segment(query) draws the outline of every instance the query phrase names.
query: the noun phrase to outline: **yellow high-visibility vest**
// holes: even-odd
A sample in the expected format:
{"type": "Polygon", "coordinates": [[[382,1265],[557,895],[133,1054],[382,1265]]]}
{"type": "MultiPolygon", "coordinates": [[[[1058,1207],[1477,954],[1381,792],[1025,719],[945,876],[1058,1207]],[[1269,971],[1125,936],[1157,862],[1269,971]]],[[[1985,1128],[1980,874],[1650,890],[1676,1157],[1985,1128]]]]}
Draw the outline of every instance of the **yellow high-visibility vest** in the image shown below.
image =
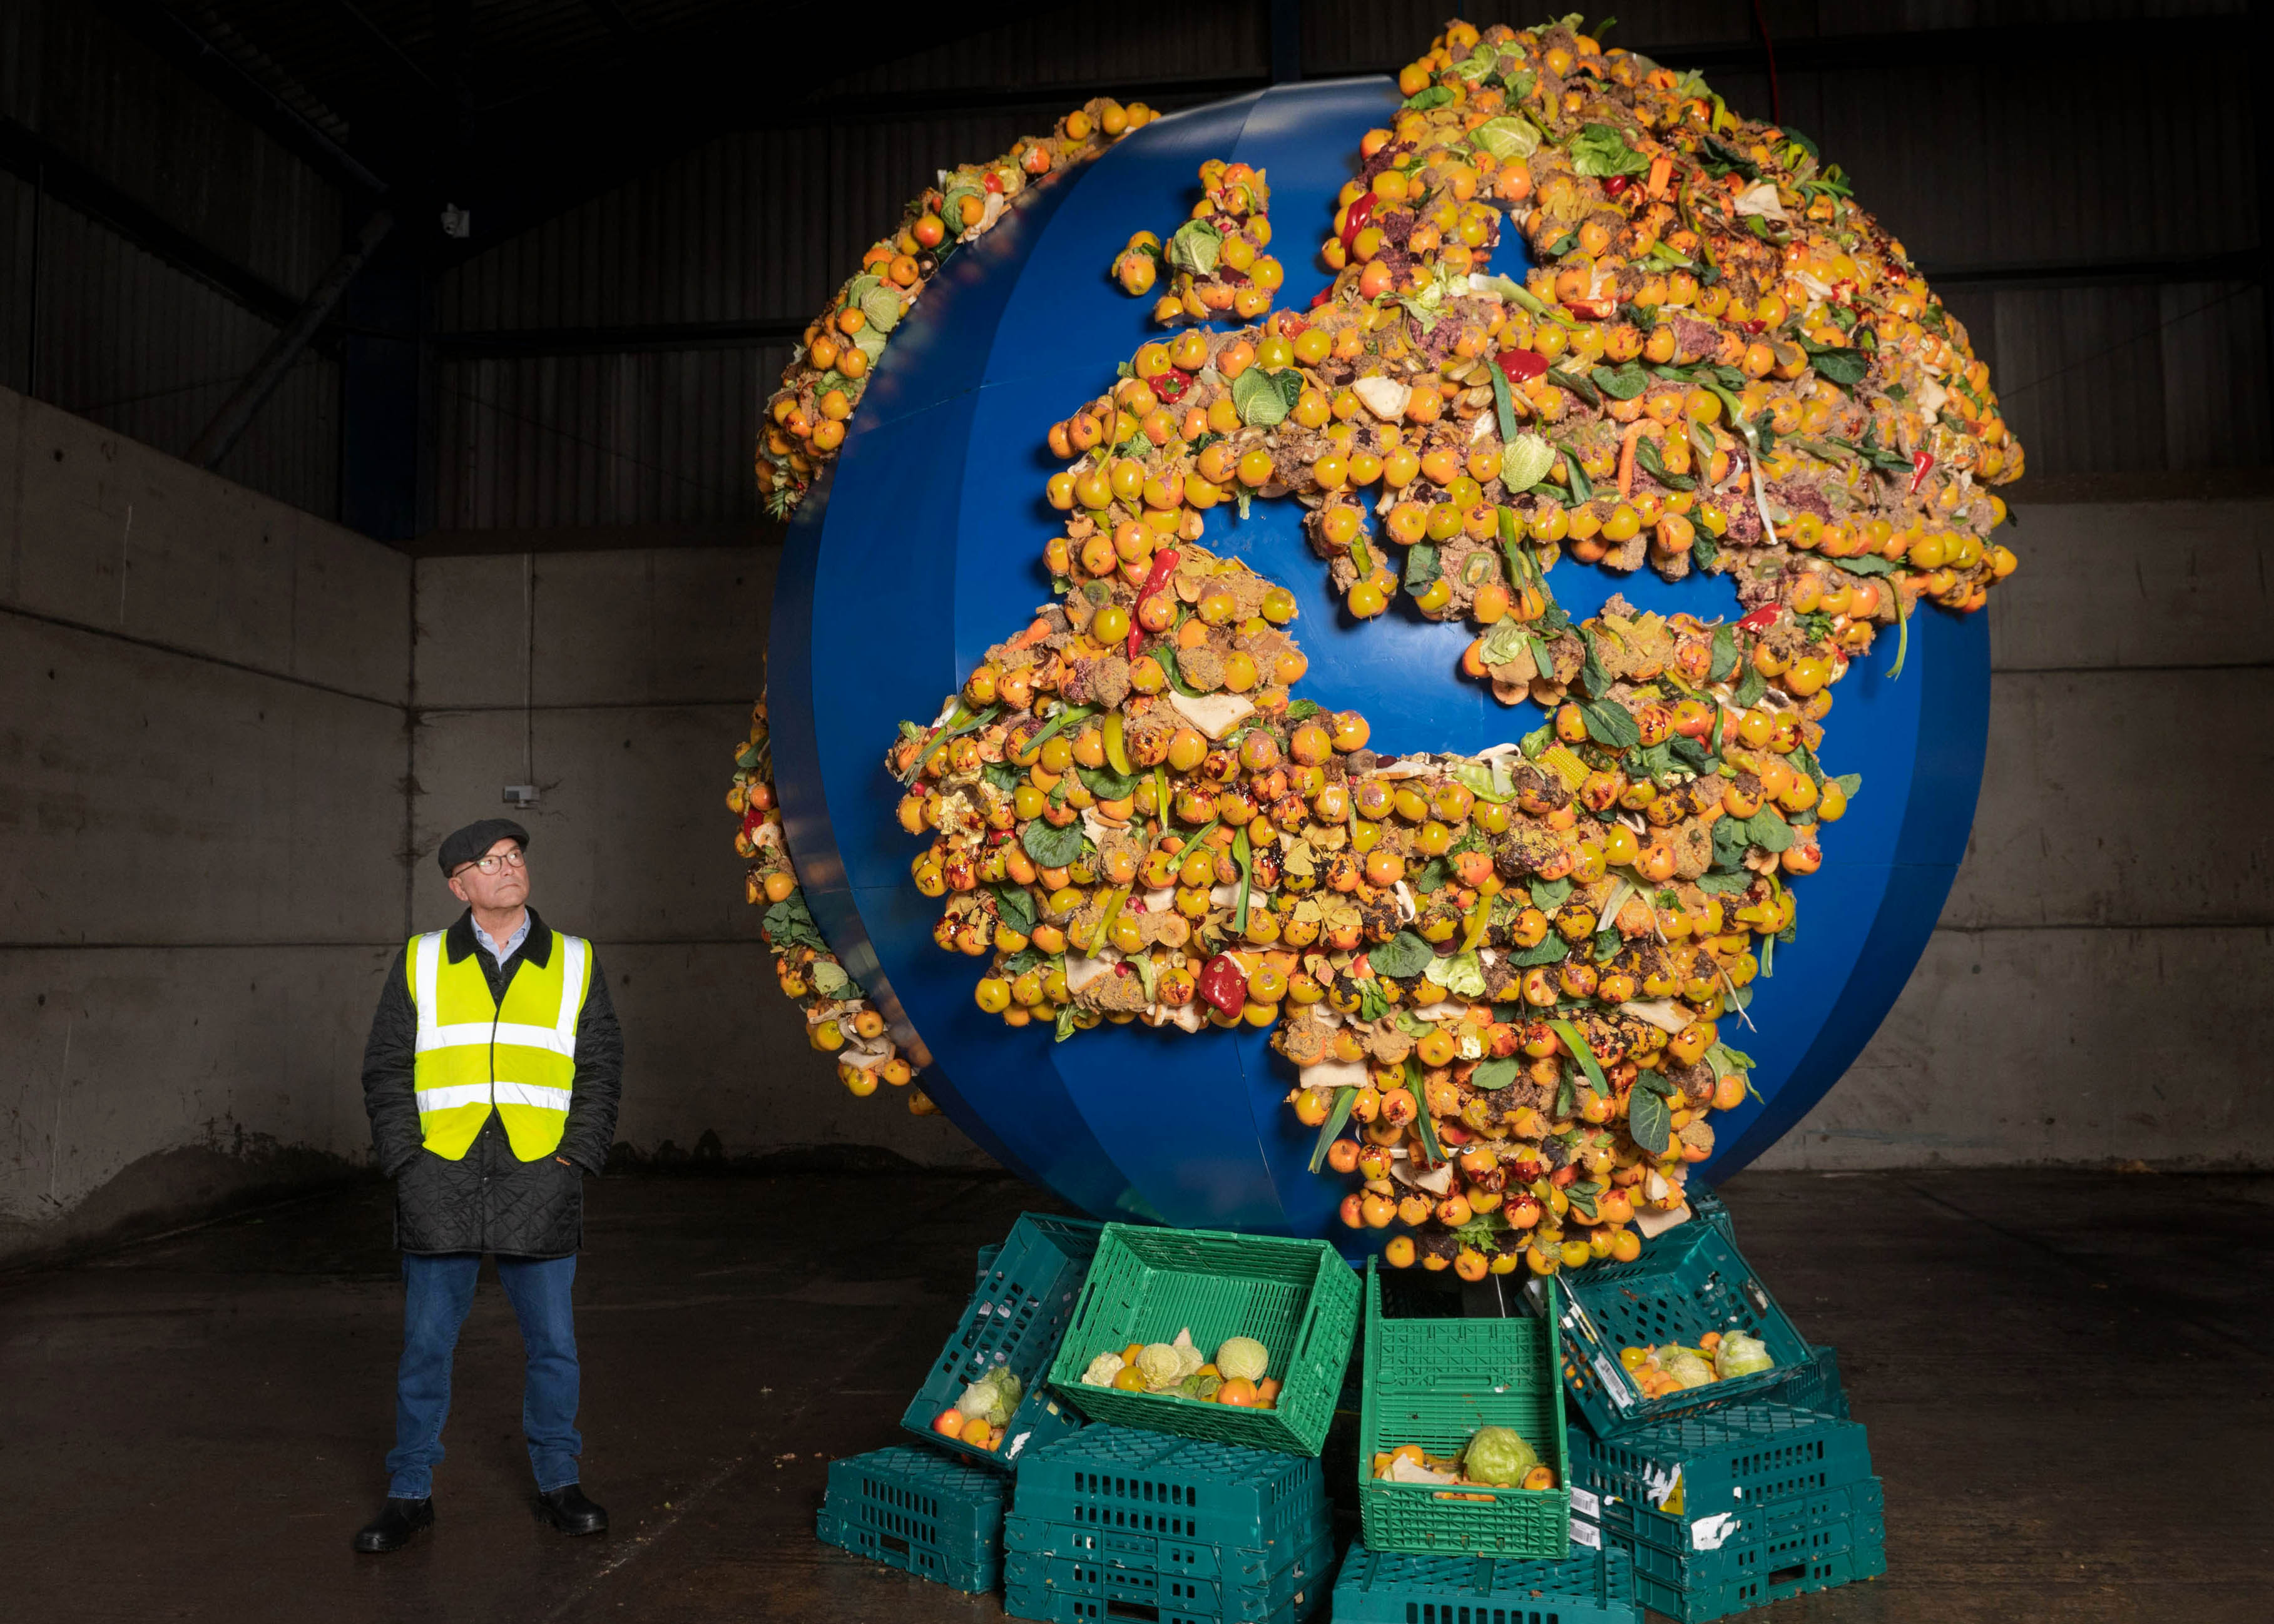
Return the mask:
{"type": "Polygon", "coordinates": [[[414,1082],[425,1148],[448,1160],[463,1159],[494,1107],[516,1158],[527,1162],[553,1153],[562,1139],[575,1073],[576,1028],[589,982],[591,955],[586,940],[555,931],[549,962],[541,966],[524,956],[516,966],[501,1005],[493,999],[476,951],[453,965],[447,956],[444,931],[412,937],[406,951],[406,973],[418,1015],[414,1082]]]}

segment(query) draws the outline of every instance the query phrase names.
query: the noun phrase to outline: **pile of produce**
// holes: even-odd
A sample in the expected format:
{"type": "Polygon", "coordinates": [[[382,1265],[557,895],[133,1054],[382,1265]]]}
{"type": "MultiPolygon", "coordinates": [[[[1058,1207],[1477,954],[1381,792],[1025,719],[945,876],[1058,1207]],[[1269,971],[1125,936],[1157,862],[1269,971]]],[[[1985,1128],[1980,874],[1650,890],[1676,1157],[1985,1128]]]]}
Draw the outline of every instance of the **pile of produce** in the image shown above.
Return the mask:
{"type": "Polygon", "coordinates": [[[1001,1449],[1007,1426],[1025,1392],[1020,1375],[1000,1365],[968,1386],[955,1405],[945,1410],[931,1423],[934,1432],[990,1452],[1001,1449]]]}
{"type": "Polygon", "coordinates": [[[756,478],[773,517],[785,518],[795,508],[818,470],[836,455],[870,372],[894,330],[950,252],[987,233],[1035,179],[1086,163],[1125,134],[1158,116],[1143,104],[1096,97],[1060,119],[1048,136],[1022,138],[999,158],[940,172],[939,183],[907,204],[900,226],[865,252],[861,266],[806,331],[766,409],[767,425],[757,449],[756,478]]]}
{"type": "Polygon", "coordinates": [[[1213,159],[1200,167],[1202,197],[1188,220],[1171,233],[1165,244],[1149,229],[1134,234],[1114,263],[1114,276],[1133,297],[1148,294],[1164,271],[1171,281],[1156,302],[1153,318],[1163,326],[1233,316],[1245,320],[1265,315],[1284,277],[1283,266],[1263,252],[1270,241],[1269,189],[1263,171],[1213,159]]]}
{"type": "Polygon", "coordinates": [[[1181,1398],[1235,1407],[1269,1410],[1275,1408],[1281,1384],[1266,1374],[1270,1357],[1263,1342],[1243,1335],[1226,1339],[1212,1360],[1206,1360],[1185,1327],[1171,1343],[1132,1344],[1120,1350],[1101,1352],[1089,1362],[1081,1379],[1082,1385],[1181,1398]]]}
{"type": "Polygon", "coordinates": [[[1659,1347],[1627,1347],[1621,1350],[1620,1362],[1638,1390],[1647,1398],[1710,1385],[1716,1381],[1759,1373],[1774,1368],[1774,1362],[1762,1341],[1739,1330],[1728,1334],[1707,1332],[1694,1349],[1673,1343],[1659,1347]]]}
{"type": "MultiPolygon", "coordinates": [[[[1502,1426],[1487,1426],[1478,1429],[1458,1455],[1449,1460],[1428,1456],[1419,1446],[1408,1444],[1375,1455],[1370,1467],[1376,1480],[1428,1485],[1452,1485],[1496,1489],[1516,1487],[1537,1492],[1558,1487],[1554,1469],[1540,1462],[1536,1450],[1514,1430],[1502,1426]]],[[[1488,1494],[1473,1497],[1489,1500],[1488,1494]]]]}
{"type": "MultiPolygon", "coordinates": [[[[789,855],[773,784],[766,704],[763,696],[752,708],[748,737],[737,746],[727,805],[742,821],[734,842],[738,854],[751,862],[746,876],[746,901],[764,908],[760,930],[773,953],[779,986],[802,1008],[809,1042],[815,1049],[836,1056],[840,1080],[857,1097],[873,1094],[881,1082],[901,1087],[908,1084],[914,1071],[889,1034],[885,1018],[834,956],[808,909],[789,855]]],[[[918,1115],[936,1114],[937,1108],[920,1088],[909,1091],[909,1109],[918,1115]]]]}
{"type": "Polygon", "coordinates": [[[1679,1210],[1688,1167],[1713,1152],[1712,1115],[1744,1099],[1751,1059],[1725,1039],[1798,926],[1793,883],[1824,861],[1823,835],[1861,786],[1823,761],[1834,687],[1885,628],[1902,637],[1916,600],[1972,612],[2015,560],[1991,539],[2023,461],[1961,327],[1804,137],[1736,117],[1698,79],[1600,45],[1570,19],[1524,33],[1455,23],[1401,79],[1405,107],[1367,139],[1323,253],[1337,278],[1310,311],[1144,345],[1111,387],[1052,427],[1046,498],[1065,518],[1043,556],[1058,595],[988,655],[929,725],[907,722],[888,753],[919,890],[943,901],[938,944],[987,963],[975,997],[1013,1026],[1266,1026],[1299,1078],[1288,1105],[1318,1136],[1314,1168],[1357,1180],[1342,1207],[1352,1227],[1404,1227],[1383,1257],[1475,1277],[1638,1256],[1646,1215],[1679,1210]],[[1291,592],[1200,545],[1211,509],[1291,496],[1350,613],[1366,620],[1405,591],[1421,613],[1473,625],[1465,673],[1548,720],[1480,756],[1375,755],[1366,718],[1302,700],[1291,592]],[[1728,575],[1745,613],[1728,624],[1638,613],[1620,597],[1583,621],[1557,606],[1549,577],[1565,555],[1614,569],[1728,575]],[[1505,223],[1524,230],[1539,266],[1524,286],[1480,272],[1505,223]]]}

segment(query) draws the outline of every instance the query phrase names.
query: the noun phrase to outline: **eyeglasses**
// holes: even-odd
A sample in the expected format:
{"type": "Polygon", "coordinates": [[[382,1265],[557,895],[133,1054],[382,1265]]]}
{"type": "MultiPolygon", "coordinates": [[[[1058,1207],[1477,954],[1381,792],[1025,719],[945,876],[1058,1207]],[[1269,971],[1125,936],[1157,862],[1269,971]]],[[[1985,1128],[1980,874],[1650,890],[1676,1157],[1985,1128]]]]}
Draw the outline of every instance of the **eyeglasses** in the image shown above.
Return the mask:
{"type": "Polygon", "coordinates": [[[454,871],[454,875],[463,873],[468,868],[477,868],[486,875],[495,875],[502,869],[519,869],[524,866],[525,859],[522,850],[516,846],[502,853],[490,853],[454,871]]]}

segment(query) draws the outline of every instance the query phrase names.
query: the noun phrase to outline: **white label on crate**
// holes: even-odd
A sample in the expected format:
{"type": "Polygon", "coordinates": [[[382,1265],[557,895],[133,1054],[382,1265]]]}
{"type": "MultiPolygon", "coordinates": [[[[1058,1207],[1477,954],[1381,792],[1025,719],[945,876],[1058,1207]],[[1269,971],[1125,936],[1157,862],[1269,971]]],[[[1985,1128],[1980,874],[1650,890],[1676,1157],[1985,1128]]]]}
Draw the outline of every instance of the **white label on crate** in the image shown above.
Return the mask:
{"type": "Polygon", "coordinates": [[[1681,1485],[1681,1470],[1678,1466],[1670,1472],[1663,1474],[1645,1467],[1645,1486],[1652,1504],[1662,1510],[1681,1485]]]}
{"type": "Polygon", "coordinates": [[[1596,1493],[1575,1486],[1570,1492],[1572,1510],[1591,1518],[1600,1518],[1600,1500],[1596,1493]]]}
{"type": "Polygon", "coordinates": [[[1573,1515],[1570,1522],[1570,1537],[1572,1544],[1593,1549],[1601,1549],[1601,1538],[1600,1530],[1595,1524],[1573,1515]]]}
{"type": "Polygon", "coordinates": [[[1030,1436],[1030,1432],[1022,1432],[1013,1438],[1005,1452],[1005,1460],[1014,1459],[1021,1450],[1030,1436]]]}
{"type": "Polygon", "coordinates": [[[1734,1513],[1721,1513],[1692,1521],[1690,1526],[1690,1538],[1691,1550],[1701,1553],[1717,1550],[1742,1526],[1734,1513]]]}
{"type": "Polygon", "coordinates": [[[1622,1410],[1632,1402],[1630,1387],[1622,1371],[1600,1353],[1593,1357],[1592,1365],[1615,1405],[1622,1410]]]}

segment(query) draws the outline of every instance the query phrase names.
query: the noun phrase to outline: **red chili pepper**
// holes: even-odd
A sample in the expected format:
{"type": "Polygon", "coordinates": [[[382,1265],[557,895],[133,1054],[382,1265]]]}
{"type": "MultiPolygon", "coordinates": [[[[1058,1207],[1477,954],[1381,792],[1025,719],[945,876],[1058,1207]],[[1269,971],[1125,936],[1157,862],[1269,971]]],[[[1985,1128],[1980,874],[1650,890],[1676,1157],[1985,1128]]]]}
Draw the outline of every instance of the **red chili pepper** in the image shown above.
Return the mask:
{"type": "Polygon", "coordinates": [[[1937,459],[1929,452],[1921,449],[1914,458],[1914,473],[1906,494],[1916,495],[1924,481],[1935,464],[1937,459]]]}
{"type": "Polygon", "coordinates": [[[1766,323],[1760,320],[1751,320],[1741,324],[1750,334],[1758,335],[1764,333],[1766,329],[1766,323]]]}
{"type": "Polygon", "coordinates": [[[1738,629],[1754,632],[1764,630],[1776,620],[1781,612],[1779,605],[1769,604],[1747,614],[1737,622],[1738,629]]]}
{"type": "Polygon", "coordinates": [[[1145,380],[1160,401],[1172,404],[1181,398],[1190,386],[1191,378],[1178,370],[1172,368],[1145,380]]]}
{"type": "Polygon", "coordinates": [[[1002,192],[1003,186],[999,175],[995,171],[990,169],[985,173],[983,181],[983,189],[989,192],[998,193],[1002,192]]]}
{"type": "Polygon", "coordinates": [[[1616,197],[1622,194],[1631,183],[1627,176],[1613,176],[1605,181],[1603,189],[1607,197],[1616,197]]]}
{"type": "Polygon", "coordinates": [[[1339,239],[1346,252],[1352,248],[1356,236],[1370,222],[1375,195],[1369,191],[1364,193],[1349,207],[1339,239]]]}
{"type": "Polygon", "coordinates": [[[1310,307],[1314,309],[1326,303],[1329,296],[1331,289],[1328,288],[1322,288],[1314,297],[1311,303],[1310,307]]]}
{"type": "Polygon", "coordinates": [[[745,837],[755,838],[756,831],[764,825],[765,819],[764,808],[750,808],[746,810],[742,822],[742,832],[745,837]]]}
{"type": "Polygon", "coordinates": [[[1531,350],[1510,350],[1496,354],[1495,363],[1510,384],[1519,384],[1542,376],[1550,369],[1547,358],[1531,350]]]}
{"type": "Polygon", "coordinates": [[[1278,335],[1291,341],[1301,335],[1309,325],[1300,318],[1289,312],[1283,312],[1278,319],[1277,327],[1278,335]]]}
{"type": "Polygon", "coordinates": [[[1178,564],[1180,556],[1175,548],[1165,548],[1156,553],[1145,580],[1138,593],[1133,610],[1131,628],[1126,638],[1126,658],[1133,661],[1138,657],[1142,632],[1136,622],[1136,611],[1141,610],[1146,600],[1161,590],[1178,564]]]}
{"type": "Polygon", "coordinates": [[[1198,995],[1224,1016],[1237,1015],[1243,1009],[1246,996],[1246,979],[1229,955],[1220,953],[1208,960],[1197,980],[1198,995]]]}

